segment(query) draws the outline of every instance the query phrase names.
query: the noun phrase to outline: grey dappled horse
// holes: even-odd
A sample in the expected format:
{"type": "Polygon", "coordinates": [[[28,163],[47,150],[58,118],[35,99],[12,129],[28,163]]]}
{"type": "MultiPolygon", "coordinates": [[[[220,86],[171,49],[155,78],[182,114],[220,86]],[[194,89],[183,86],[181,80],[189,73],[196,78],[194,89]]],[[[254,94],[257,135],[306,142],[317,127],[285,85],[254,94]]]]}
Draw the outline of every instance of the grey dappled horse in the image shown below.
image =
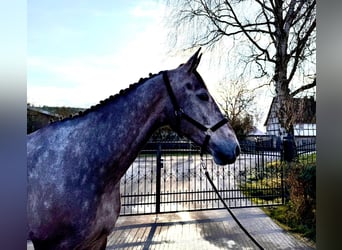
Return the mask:
{"type": "Polygon", "coordinates": [[[105,249],[108,235],[112,231],[120,212],[120,180],[154,131],[164,125],[168,125],[202,147],[202,151],[210,152],[217,164],[222,165],[234,162],[240,150],[235,134],[209,93],[200,75],[196,70],[201,58],[198,50],[186,63],[173,70],[160,72],[131,86],[127,89],[74,117],[53,123],[27,136],[28,198],[27,202],[28,236],[36,249],[105,249]]]}

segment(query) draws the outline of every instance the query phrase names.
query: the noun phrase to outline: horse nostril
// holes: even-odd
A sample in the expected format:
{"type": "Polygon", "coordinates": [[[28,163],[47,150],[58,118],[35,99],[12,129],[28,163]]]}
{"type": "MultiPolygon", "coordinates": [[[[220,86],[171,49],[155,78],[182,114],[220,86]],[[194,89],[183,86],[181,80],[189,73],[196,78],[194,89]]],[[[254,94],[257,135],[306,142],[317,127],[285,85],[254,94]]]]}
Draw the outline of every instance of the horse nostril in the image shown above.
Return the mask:
{"type": "Polygon", "coordinates": [[[236,146],[236,151],[235,149],[236,158],[240,153],[240,147],[238,146],[236,146]]]}

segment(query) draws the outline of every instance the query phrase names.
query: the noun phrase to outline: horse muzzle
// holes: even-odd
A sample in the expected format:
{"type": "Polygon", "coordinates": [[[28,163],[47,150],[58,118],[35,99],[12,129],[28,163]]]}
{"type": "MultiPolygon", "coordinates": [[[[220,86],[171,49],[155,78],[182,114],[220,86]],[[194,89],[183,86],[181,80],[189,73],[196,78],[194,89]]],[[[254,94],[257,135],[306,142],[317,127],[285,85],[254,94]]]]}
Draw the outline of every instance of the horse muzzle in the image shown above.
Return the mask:
{"type": "Polygon", "coordinates": [[[234,143],[227,146],[214,146],[210,153],[213,157],[214,161],[217,165],[225,165],[234,163],[239,155],[241,151],[240,147],[238,143],[234,143]]]}

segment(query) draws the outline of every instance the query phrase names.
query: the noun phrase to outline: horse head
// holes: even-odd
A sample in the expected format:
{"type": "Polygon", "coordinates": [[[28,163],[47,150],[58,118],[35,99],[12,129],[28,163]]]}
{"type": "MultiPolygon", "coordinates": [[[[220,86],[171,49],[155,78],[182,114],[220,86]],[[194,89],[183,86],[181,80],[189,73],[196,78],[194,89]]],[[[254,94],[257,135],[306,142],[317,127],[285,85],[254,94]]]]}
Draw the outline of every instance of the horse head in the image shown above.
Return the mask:
{"type": "Polygon", "coordinates": [[[223,165],[233,163],[240,152],[240,147],[234,131],[227,120],[221,112],[218,106],[210,94],[201,76],[196,70],[201,58],[200,49],[185,63],[181,65],[177,68],[163,73],[163,77],[166,84],[172,105],[169,105],[170,123],[171,127],[179,133],[184,135],[202,148],[202,152],[209,152],[213,157],[216,164],[223,165]]]}

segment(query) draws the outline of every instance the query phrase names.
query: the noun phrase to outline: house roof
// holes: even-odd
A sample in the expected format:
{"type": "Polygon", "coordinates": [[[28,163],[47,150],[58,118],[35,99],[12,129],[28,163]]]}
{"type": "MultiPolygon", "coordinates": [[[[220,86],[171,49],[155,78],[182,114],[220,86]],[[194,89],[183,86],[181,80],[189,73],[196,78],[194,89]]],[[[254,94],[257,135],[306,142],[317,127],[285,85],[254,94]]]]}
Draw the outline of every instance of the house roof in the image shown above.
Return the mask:
{"type": "Polygon", "coordinates": [[[61,117],[60,116],[60,115],[52,113],[48,111],[33,107],[29,107],[28,105],[27,110],[28,110],[36,112],[49,116],[57,118],[61,117]]]}
{"type": "Polygon", "coordinates": [[[267,134],[256,127],[254,125],[252,131],[247,134],[249,135],[263,135],[267,134]]]}
{"type": "MultiPolygon", "coordinates": [[[[300,124],[306,123],[310,124],[316,122],[316,102],[313,97],[309,98],[305,97],[303,98],[293,98],[293,106],[295,111],[296,109],[297,113],[295,123],[302,123],[300,124]]],[[[273,98],[265,121],[264,126],[266,126],[271,115],[274,106],[276,101],[275,102],[276,98],[273,98]]]]}

